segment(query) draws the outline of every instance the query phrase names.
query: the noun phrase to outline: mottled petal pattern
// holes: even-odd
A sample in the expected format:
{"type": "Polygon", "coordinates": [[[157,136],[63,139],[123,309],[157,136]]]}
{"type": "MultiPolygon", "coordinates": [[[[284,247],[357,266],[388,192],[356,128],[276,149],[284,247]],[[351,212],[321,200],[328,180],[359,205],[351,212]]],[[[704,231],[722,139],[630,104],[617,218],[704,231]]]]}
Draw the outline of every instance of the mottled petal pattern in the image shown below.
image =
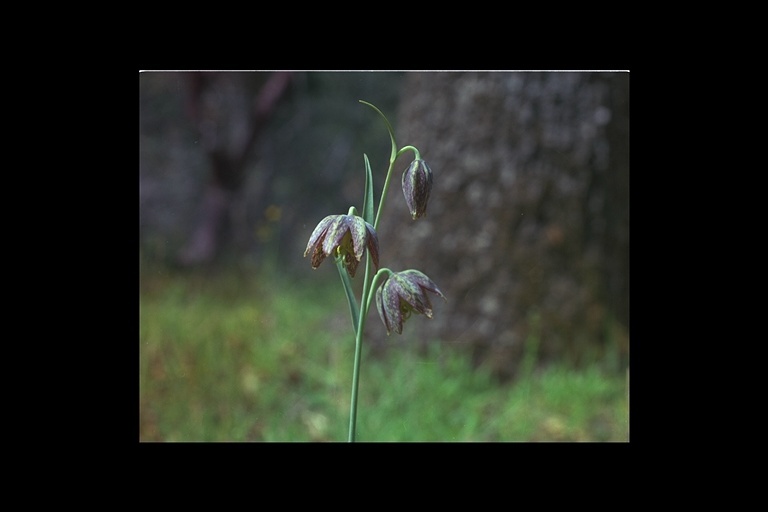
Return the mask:
{"type": "Polygon", "coordinates": [[[367,241],[367,235],[366,222],[360,217],[354,217],[348,222],[350,234],[351,233],[355,258],[360,262],[365,249],[367,241]]]}
{"type": "Polygon", "coordinates": [[[399,273],[403,276],[406,277],[408,281],[414,283],[423,289],[434,293],[445,299],[443,294],[432,280],[424,274],[417,270],[411,269],[399,273]]]}
{"type": "Polygon", "coordinates": [[[388,317],[385,310],[382,297],[383,293],[382,291],[384,287],[382,286],[376,289],[375,295],[377,310],[381,319],[385,326],[388,336],[391,332],[391,328],[388,317]]]}
{"type": "Polygon", "coordinates": [[[359,264],[359,260],[355,257],[353,253],[349,251],[343,252],[344,265],[348,272],[350,276],[354,278],[356,273],[357,268],[359,264]]]}
{"type": "Polygon", "coordinates": [[[370,252],[376,270],[378,270],[379,260],[378,238],[374,229],[360,217],[355,215],[331,215],[324,218],[313,231],[306,248],[304,255],[312,254],[311,261],[312,268],[316,269],[327,257],[333,255],[335,251],[342,258],[346,269],[350,276],[353,277],[367,247],[370,252]]]}
{"type": "Polygon", "coordinates": [[[323,251],[322,247],[326,231],[329,225],[333,222],[336,217],[335,215],[330,215],[321,220],[320,222],[313,231],[308,242],[304,255],[305,258],[311,251],[312,253],[311,262],[312,268],[317,268],[320,264],[325,259],[326,255],[323,251]]]}
{"type": "Polygon", "coordinates": [[[376,291],[376,299],[377,309],[389,335],[393,329],[398,335],[402,333],[403,322],[414,312],[432,318],[432,307],[431,302],[426,292],[429,291],[438,295],[445,300],[444,296],[430,278],[418,271],[412,270],[396,273],[392,273],[389,277],[376,291]]]}
{"type": "Polygon", "coordinates": [[[368,245],[369,252],[375,268],[377,271],[379,268],[379,248],[378,237],[376,232],[372,225],[366,222],[365,224],[368,235],[367,241],[368,245]]]}
{"type": "Polygon", "coordinates": [[[427,206],[433,183],[432,171],[424,160],[418,159],[413,161],[410,165],[404,172],[401,179],[404,196],[411,215],[414,220],[426,214],[427,206]]]}
{"type": "Polygon", "coordinates": [[[344,236],[347,233],[348,229],[347,215],[338,215],[328,227],[323,244],[323,250],[327,257],[332,254],[334,249],[338,247],[344,236]]]}
{"type": "Polygon", "coordinates": [[[396,282],[390,278],[386,283],[382,294],[383,296],[384,307],[392,330],[400,334],[402,333],[403,319],[403,315],[400,306],[400,297],[392,285],[396,282]]]}

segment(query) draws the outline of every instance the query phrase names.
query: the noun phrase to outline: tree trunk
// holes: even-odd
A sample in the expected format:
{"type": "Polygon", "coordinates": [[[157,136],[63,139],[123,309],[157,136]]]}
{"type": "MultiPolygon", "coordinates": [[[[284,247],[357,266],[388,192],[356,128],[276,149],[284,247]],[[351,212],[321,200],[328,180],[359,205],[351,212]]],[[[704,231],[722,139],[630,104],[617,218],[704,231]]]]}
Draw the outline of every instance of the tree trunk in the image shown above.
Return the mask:
{"type": "Polygon", "coordinates": [[[415,145],[433,170],[434,184],[426,216],[412,221],[399,186],[400,174],[409,164],[413,153],[400,157],[379,232],[382,264],[396,270],[419,269],[435,281],[449,301],[434,300],[434,319],[412,316],[406,323],[401,340],[389,341],[438,340],[470,347],[477,363],[487,365],[501,377],[514,377],[526,348],[535,349],[539,361],[566,358],[575,363],[608,352],[626,357],[628,345],[629,295],[629,73],[524,72],[450,73],[410,73],[406,79],[395,133],[399,146],[415,145]]]}
{"type": "MultiPolygon", "coordinates": [[[[205,188],[199,210],[199,221],[187,244],[179,251],[178,262],[185,266],[210,263],[217,255],[233,202],[233,197],[239,192],[245,179],[249,160],[262,129],[290,83],[292,73],[278,72],[267,75],[259,73],[189,73],[188,78],[189,92],[187,104],[187,114],[197,128],[201,144],[205,151],[210,164],[210,179],[205,188]]],[[[268,194],[274,175],[273,168],[269,175],[263,177],[262,199],[268,194]]]]}

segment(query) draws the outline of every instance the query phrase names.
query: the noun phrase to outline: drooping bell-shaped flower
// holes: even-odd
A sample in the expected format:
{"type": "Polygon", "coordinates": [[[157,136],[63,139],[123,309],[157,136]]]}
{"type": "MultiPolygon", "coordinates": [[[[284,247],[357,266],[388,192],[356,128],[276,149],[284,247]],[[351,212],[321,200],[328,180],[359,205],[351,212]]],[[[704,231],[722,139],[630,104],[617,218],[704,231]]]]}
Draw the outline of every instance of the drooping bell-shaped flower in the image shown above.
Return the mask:
{"type": "Polygon", "coordinates": [[[317,268],[326,257],[336,254],[343,258],[344,265],[350,276],[353,278],[367,246],[376,270],[379,264],[379,248],[377,235],[372,225],[364,221],[362,217],[355,215],[329,215],[319,222],[311,235],[304,254],[305,258],[311,251],[311,264],[313,269],[317,268]]]}
{"type": "Polygon", "coordinates": [[[415,159],[405,171],[402,176],[402,187],[406,202],[411,215],[414,220],[426,214],[427,205],[433,184],[432,171],[424,160],[420,159],[415,159]]]}
{"type": "Polygon", "coordinates": [[[402,334],[403,322],[414,312],[432,319],[432,306],[426,291],[434,293],[446,300],[445,297],[432,280],[418,270],[407,270],[396,273],[392,273],[389,277],[376,291],[376,303],[379,314],[387,330],[388,336],[393,329],[397,334],[402,334]]]}

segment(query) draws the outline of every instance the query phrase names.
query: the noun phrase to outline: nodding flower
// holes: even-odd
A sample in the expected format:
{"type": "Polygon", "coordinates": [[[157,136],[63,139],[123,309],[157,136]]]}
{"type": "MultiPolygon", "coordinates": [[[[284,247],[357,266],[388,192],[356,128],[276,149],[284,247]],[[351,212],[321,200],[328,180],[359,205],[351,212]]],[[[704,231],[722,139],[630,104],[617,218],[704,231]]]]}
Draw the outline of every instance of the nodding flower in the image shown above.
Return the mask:
{"type": "Polygon", "coordinates": [[[321,220],[311,235],[304,254],[305,258],[311,251],[311,265],[314,270],[320,265],[325,258],[334,254],[341,257],[345,268],[351,277],[354,277],[358,265],[367,246],[376,270],[379,265],[379,247],[377,235],[372,225],[364,221],[362,217],[350,214],[348,215],[330,215],[321,220]]]}
{"type": "Polygon", "coordinates": [[[407,270],[401,272],[391,273],[389,277],[376,291],[376,303],[379,314],[387,330],[388,336],[392,330],[402,335],[403,322],[414,312],[432,319],[432,306],[426,291],[434,293],[446,300],[442,293],[431,279],[418,270],[407,270]]]}
{"type": "Polygon", "coordinates": [[[431,170],[425,161],[420,159],[415,159],[404,172],[402,176],[402,187],[406,202],[412,217],[414,220],[426,214],[427,205],[431,191],[433,179],[431,170]]]}

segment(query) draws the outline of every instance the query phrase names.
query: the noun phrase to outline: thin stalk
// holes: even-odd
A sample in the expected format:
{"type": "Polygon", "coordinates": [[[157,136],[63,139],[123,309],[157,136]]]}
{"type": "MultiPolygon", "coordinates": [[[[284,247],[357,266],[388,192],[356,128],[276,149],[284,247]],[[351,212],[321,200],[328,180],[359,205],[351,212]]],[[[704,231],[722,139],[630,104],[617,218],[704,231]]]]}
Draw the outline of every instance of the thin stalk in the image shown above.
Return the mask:
{"type": "Polygon", "coordinates": [[[365,323],[374,292],[382,276],[391,274],[390,270],[386,268],[381,268],[373,278],[369,288],[369,283],[370,255],[366,259],[366,269],[363,293],[361,300],[361,309],[355,339],[355,354],[353,372],[353,379],[350,406],[350,419],[348,441],[355,442],[356,438],[356,423],[358,396],[360,367],[362,348],[362,340],[365,323]]]}
{"type": "Polygon", "coordinates": [[[360,314],[359,307],[356,301],[351,281],[347,271],[344,267],[342,258],[337,256],[335,259],[340,277],[349,305],[353,328],[354,328],[356,333],[360,314]]]}
{"type": "Polygon", "coordinates": [[[356,333],[355,342],[355,353],[353,373],[353,381],[350,405],[350,419],[348,441],[355,442],[356,438],[356,423],[359,381],[360,364],[362,348],[362,329],[364,328],[365,316],[361,315],[361,320],[356,333]]]}
{"type": "Polygon", "coordinates": [[[414,152],[414,159],[416,160],[420,160],[420,153],[417,148],[414,147],[409,145],[402,148],[396,153],[396,157],[398,157],[402,154],[409,150],[414,152]]]}
{"type": "Polygon", "coordinates": [[[396,157],[390,161],[390,162],[380,200],[374,224],[374,230],[378,230],[381,215],[386,198],[390,180],[396,157]]]}
{"type": "Polygon", "coordinates": [[[368,291],[370,267],[371,260],[369,252],[366,252],[366,265],[360,305],[364,306],[361,309],[356,327],[355,346],[355,352],[353,372],[353,378],[350,405],[350,419],[348,441],[355,442],[356,434],[356,423],[359,381],[359,376],[362,346],[362,340],[366,317],[367,317],[366,298],[368,291]]]}

